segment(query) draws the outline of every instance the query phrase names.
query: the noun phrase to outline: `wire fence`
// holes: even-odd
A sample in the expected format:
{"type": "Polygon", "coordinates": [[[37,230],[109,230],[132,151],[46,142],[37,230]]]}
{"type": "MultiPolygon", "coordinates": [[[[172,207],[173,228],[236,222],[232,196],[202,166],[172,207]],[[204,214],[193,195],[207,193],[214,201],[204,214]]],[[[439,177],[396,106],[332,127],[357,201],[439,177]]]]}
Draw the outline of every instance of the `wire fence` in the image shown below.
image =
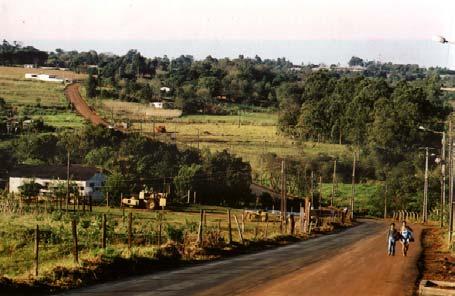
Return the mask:
{"type": "Polygon", "coordinates": [[[299,215],[281,219],[280,214],[274,214],[237,210],[192,212],[187,213],[177,212],[141,210],[125,208],[113,208],[105,206],[93,206],[92,212],[88,206],[83,211],[81,206],[74,211],[71,206],[68,211],[59,209],[56,204],[14,202],[9,199],[5,199],[0,202],[0,225],[4,226],[0,231],[0,275],[16,276],[25,275],[37,276],[44,270],[48,270],[59,264],[78,264],[102,254],[122,255],[134,253],[139,256],[154,257],[159,249],[169,243],[211,248],[220,248],[233,243],[243,244],[247,241],[265,240],[278,235],[304,233],[319,225],[336,222],[341,223],[342,217],[337,215],[321,218],[318,223],[309,221],[308,225],[304,226],[299,215]]]}

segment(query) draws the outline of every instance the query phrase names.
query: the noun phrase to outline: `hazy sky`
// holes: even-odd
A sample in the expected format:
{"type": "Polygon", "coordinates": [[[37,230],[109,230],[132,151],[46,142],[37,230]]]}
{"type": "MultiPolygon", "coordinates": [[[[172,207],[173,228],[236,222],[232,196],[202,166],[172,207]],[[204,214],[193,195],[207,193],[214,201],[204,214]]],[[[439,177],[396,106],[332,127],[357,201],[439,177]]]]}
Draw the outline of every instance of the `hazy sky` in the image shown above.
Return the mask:
{"type": "Polygon", "coordinates": [[[51,41],[69,41],[77,46],[77,40],[84,41],[85,46],[89,46],[92,40],[94,50],[97,42],[127,40],[138,42],[142,41],[209,40],[221,41],[232,40],[240,41],[301,40],[408,40],[430,40],[432,36],[439,34],[454,38],[455,0],[292,0],[121,0],[79,0],[75,1],[61,0],[0,0],[0,38],[27,42],[35,40],[44,44],[55,45],[51,41]]]}

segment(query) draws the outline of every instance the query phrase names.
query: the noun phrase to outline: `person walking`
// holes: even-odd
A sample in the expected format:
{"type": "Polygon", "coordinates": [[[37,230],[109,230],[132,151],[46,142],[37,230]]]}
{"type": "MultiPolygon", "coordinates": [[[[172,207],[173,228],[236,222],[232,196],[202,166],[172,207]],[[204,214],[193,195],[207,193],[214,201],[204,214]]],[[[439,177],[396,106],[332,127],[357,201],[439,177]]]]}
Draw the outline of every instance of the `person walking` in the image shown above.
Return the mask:
{"type": "Polygon", "coordinates": [[[400,241],[402,245],[402,252],[403,256],[407,256],[407,254],[409,247],[410,242],[413,241],[413,236],[412,229],[407,225],[406,221],[402,221],[402,224],[400,233],[401,237],[400,241]]]}
{"type": "Polygon", "coordinates": [[[394,256],[395,254],[395,245],[397,240],[399,240],[400,236],[400,235],[396,229],[395,227],[395,223],[391,223],[390,226],[387,237],[388,247],[388,255],[390,256],[394,256]]]}

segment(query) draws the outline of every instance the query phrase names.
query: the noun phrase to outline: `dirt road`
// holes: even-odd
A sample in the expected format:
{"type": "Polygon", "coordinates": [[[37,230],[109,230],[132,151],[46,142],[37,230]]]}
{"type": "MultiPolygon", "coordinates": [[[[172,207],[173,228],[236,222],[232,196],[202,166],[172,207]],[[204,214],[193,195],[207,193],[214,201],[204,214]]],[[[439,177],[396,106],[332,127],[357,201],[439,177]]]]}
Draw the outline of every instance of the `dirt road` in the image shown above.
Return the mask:
{"type": "Polygon", "coordinates": [[[386,253],[386,235],[387,225],[379,221],[366,220],[360,225],[340,233],[324,236],[283,247],[254,254],[245,255],[212,263],[144,276],[98,285],[84,289],[73,291],[67,295],[313,295],[411,295],[418,275],[417,263],[420,252],[420,227],[413,226],[417,241],[412,244],[408,257],[402,257],[397,251],[397,256],[389,257],[386,253]]]}
{"type": "Polygon", "coordinates": [[[67,86],[65,90],[65,95],[70,102],[71,102],[79,114],[89,121],[94,125],[102,125],[107,127],[109,124],[104,120],[95,112],[90,108],[86,102],[82,97],[79,91],[80,86],[78,83],[74,83],[67,86]]]}

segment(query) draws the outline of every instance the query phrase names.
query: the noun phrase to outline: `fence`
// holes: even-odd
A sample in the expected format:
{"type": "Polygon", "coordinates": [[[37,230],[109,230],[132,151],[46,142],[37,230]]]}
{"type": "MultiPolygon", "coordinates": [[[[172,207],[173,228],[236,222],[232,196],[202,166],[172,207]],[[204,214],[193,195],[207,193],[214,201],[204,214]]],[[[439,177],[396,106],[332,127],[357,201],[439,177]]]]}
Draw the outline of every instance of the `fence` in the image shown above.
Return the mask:
{"type": "Polygon", "coordinates": [[[187,245],[196,245],[200,247],[215,248],[234,243],[242,244],[247,241],[268,239],[277,235],[307,233],[320,224],[335,222],[341,222],[341,217],[337,216],[320,218],[319,222],[302,223],[301,217],[290,216],[288,223],[283,224],[279,215],[267,215],[265,219],[260,215],[251,215],[242,210],[202,210],[198,213],[189,213],[124,209],[105,207],[93,207],[93,211],[67,211],[57,210],[51,206],[37,203],[15,203],[7,198],[0,203],[0,210],[3,214],[0,218],[0,225],[6,225],[0,232],[0,273],[11,276],[29,274],[36,276],[58,264],[80,263],[101,254],[133,254],[146,257],[153,257],[159,248],[171,241],[187,245]]]}

